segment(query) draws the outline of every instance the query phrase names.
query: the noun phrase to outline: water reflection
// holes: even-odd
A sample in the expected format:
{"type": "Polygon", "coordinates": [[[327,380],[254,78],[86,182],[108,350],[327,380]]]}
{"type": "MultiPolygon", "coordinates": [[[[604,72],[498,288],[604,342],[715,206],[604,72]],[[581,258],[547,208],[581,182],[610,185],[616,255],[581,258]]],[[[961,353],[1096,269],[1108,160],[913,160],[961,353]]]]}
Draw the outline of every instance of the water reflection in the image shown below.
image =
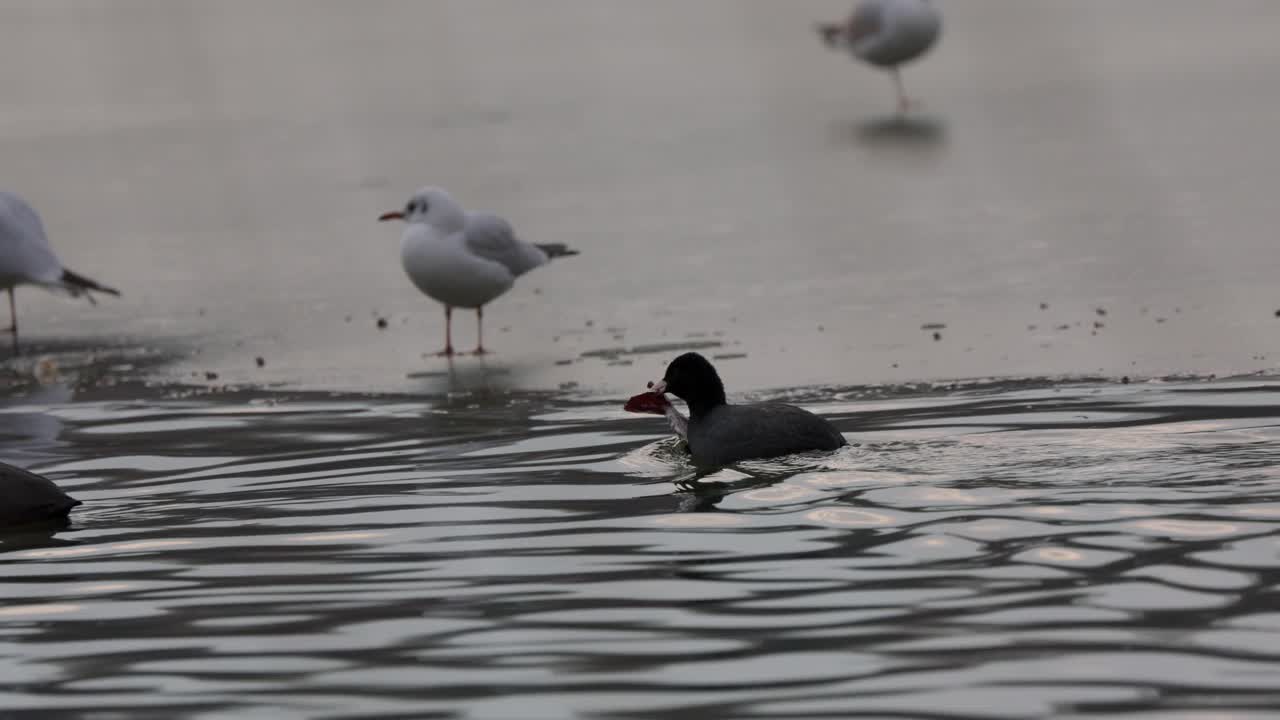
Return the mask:
{"type": "Polygon", "coordinates": [[[16,397],[11,396],[0,400],[0,441],[4,444],[6,461],[24,468],[36,464],[50,456],[64,427],[63,422],[56,416],[42,409],[47,406],[61,404],[69,401],[73,394],[70,386],[64,383],[37,385],[28,392],[16,397]]]}
{"type": "Polygon", "coordinates": [[[60,517],[35,523],[28,523],[17,529],[11,530],[0,530],[0,552],[5,552],[29,550],[43,551],[48,548],[63,548],[74,545],[76,541],[66,536],[60,538],[56,535],[72,526],[69,517],[60,517]]]}
{"type": "Polygon", "coordinates": [[[935,150],[945,146],[947,139],[947,129],[945,121],[940,117],[913,115],[894,115],[860,121],[853,128],[855,138],[860,145],[875,147],[893,147],[917,150],[935,150]]]}
{"type": "Polygon", "coordinates": [[[485,357],[463,358],[448,357],[439,359],[431,358],[425,361],[442,367],[412,372],[406,377],[419,383],[419,392],[428,395],[449,395],[470,393],[492,396],[509,392],[523,385],[520,366],[501,361],[495,361],[485,357]]]}

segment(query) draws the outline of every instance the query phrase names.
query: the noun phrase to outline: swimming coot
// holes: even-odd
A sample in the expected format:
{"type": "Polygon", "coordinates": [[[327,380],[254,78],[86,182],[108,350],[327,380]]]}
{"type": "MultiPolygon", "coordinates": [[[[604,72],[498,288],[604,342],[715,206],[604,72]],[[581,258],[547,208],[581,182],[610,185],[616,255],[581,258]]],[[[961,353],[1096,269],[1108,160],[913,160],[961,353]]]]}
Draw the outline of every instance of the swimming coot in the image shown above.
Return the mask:
{"type": "Polygon", "coordinates": [[[700,354],[689,351],[669,363],[662,380],[652,383],[651,390],[656,393],[671,393],[684,400],[690,409],[686,437],[695,465],[718,466],[750,459],[761,459],[808,451],[831,451],[847,444],[843,436],[823,418],[795,406],[781,403],[728,404],[720,377],[710,362],[700,354]]]}
{"type": "Polygon", "coordinates": [[[0,531],[6,527],[51,520],[66,516],[70,510],[82,502],[69,496],[48,479],[17,467],[0,462],[0,531]]]}

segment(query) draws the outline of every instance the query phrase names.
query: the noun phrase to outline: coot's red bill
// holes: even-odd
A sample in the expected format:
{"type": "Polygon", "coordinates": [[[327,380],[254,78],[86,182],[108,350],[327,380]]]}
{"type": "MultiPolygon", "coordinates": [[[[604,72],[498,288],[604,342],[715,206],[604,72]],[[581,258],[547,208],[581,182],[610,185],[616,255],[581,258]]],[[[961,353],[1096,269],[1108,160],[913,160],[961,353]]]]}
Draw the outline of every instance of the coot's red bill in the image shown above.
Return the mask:
{"type": "Polygon", "coordinates": [[[642,413],[662,415],[669,403],[664,394],[653,392],[646,392],[631,397],[624,406],[624,411],[636,413],[642,413]]]}

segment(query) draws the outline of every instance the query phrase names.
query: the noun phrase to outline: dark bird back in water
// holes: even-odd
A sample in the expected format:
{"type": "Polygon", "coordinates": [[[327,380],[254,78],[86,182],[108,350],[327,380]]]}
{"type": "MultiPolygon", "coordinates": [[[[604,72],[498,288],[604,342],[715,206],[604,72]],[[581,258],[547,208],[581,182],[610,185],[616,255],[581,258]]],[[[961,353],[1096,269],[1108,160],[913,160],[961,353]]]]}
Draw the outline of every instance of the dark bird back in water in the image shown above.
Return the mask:
{"type": "Polygon", "coordinates": [[[6,527],[46,521],[65,517],[70,510],[82,502],[68,495],[50,480],[29,471],[4,463],[0,463],[0,531],[6,527]]]}

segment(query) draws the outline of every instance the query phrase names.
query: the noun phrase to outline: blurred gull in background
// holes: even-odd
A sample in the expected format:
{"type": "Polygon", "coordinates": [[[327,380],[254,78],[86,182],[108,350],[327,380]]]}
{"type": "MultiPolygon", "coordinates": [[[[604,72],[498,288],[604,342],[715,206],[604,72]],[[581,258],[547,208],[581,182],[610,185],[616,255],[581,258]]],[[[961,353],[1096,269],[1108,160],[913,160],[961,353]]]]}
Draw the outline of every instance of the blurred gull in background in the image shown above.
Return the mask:
{"type": "Polygon", "coordinates": [[[818,29],[826,45],[833,49],[846,49],[857,58],[875,66],[888,69],[893,79],[900,114],[905,114],[912,105],[906,94],[898,67],[919,57],[934,45],[941,31],[941,15],[930,0],[862,0],[846,22],[819,24],[818,29]]]}
{"type": "Polygon", "coordinates": [[[518,238],[507,220],[489,213],[465,211],[443,188],[427,187],[415,192],[403,210],[384,213],[378,221],[402,220],[407,223],[401,242],[401,258],[404,269],[418,290],[445,305],[446,343],[439,356],[451,356],[455,353],[451,338],[451,312],[454,307],[473,308],[477,311],[477,355],[485,354],[482,333],[483,306],[513,287],[515,278],[556,258],[579,254],[562,244],[530,244],[518,238]]]}

